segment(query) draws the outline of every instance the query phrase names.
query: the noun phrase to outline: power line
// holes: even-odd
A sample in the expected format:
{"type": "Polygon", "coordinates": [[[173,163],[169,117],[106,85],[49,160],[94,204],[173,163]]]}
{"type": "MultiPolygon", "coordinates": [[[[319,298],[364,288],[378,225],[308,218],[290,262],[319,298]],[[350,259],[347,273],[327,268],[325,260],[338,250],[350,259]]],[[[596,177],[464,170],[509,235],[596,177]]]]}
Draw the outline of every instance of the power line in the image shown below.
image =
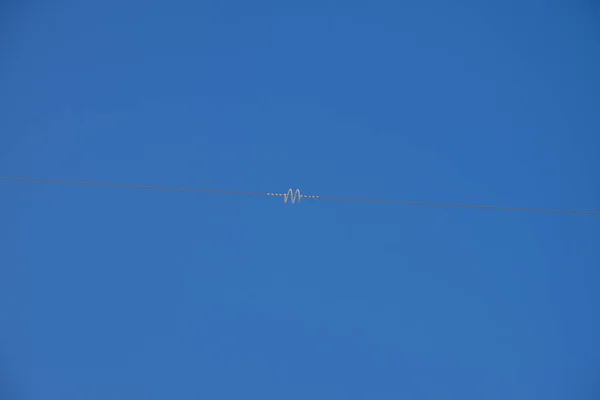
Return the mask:
{"type": "Polygon", "coordinates": [[[216,193],[234,195],[263,196],[268,196],[268,193],[234,191],[190,188],[182,187],[172,187],[152,185],[136,185],[126,184],[106,183],[83,181],[73,181],[49,179],[26,178],[18,177],[0,177],[0,180],[9,181],[19,181],[39,183],[68,184],[66,185],[83,185],[103,187],[114,187],[138,189],[146,189],[166,191],[179,191],[205,193],[216,193]]]}
{"type": "Polygon", "coordinates": [[[17,177],[0,177],[1,181],[19,181],[37,183],[46,183],[76,185],[83,185],[103,187],[115,187],[137,189],[145,189],[167,191],[175,191],[205,193],[212,193],[232,195],[260,196],[271,197],[275,196],[284,198],[284,203],[290,199],[292,203],[305,199],[311,199],[333,201],[349,201],[369,203],[383,203],[399,205],[415,205],[433,207],[480,209],[545,213],[580,214],[593,215],[600,215],[599,211],[583,211],[546,209],[484,205],[459,204],[443,203],[435,203],[416,201],[382,200],[364,198],[342,197],[335,197],[304,195],[300,193],[299,188],[295,192],[291,189],[286,193],[269,193],[225,190],[211,189],[205,189],[148,185],[138,185],[94,182],[84,181],[73,181],[49,179],[44,179],[17,177]]]}

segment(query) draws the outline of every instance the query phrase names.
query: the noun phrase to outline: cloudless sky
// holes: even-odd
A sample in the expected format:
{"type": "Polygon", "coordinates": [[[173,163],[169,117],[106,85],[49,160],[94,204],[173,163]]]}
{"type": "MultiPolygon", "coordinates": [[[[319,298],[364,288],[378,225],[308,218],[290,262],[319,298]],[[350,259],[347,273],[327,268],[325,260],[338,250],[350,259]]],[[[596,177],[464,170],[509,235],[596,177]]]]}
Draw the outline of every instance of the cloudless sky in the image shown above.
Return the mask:
{"type": "MultiPolygon", "coordinates": [[[[4,181],[0,183],[0,387],[6,399],[478,399],[591,399],[600,397],[600,217],[544,214],[306,200],[294,205],[272,198],[25,183],[4,181]]],[[[305,194],[600,211],[600,9],[590,1],[560,0],[465,1],[212,1],[105,0],[96,2],[12,0],[0,8],[0,175],[265,192],[299,188],[305,194]]]]}

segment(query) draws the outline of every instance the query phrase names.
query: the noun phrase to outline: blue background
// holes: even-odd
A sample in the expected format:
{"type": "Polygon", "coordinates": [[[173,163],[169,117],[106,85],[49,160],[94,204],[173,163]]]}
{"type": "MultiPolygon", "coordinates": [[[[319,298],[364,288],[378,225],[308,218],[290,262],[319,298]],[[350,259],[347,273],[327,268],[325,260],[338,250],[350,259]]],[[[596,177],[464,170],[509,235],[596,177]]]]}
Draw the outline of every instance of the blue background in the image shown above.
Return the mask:
{"type": "MultiPolygon", "coordinates": [[[[0,182],[0,385],[9,399],[591,399],[600,397],[600,294],[600,217],[560,215],[305,200],[300,205],[283,204],[283,199],[11,182],[0,182]]],[[[585,1],[302,1],[14,1],[3,5],[0,29],[0,175],[267,192],[299,188],[306,194],[600,211],[600,7],[585,1]]]]}

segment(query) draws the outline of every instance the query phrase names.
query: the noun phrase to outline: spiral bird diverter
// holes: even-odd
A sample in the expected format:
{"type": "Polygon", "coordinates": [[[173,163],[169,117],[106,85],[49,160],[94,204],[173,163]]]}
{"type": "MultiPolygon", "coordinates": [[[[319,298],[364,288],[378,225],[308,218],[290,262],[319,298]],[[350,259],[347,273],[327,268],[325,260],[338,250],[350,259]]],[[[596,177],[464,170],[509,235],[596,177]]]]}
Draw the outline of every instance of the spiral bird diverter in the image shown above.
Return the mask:
{"type": "Polygon", "coordinates": [[[272,196],[276,196],[283,197],[284,199],[284,203],[287,203],[289,199],[293,205],[296,201],[300,202],[301,199],[306,198],[317,199],[320,197],[318,196],[310,195],[305,195],[301,194],[300,189],[296,189],[295,192],[293,189],[289,189],[286,193],[267,193],[267,195],[272,196]]]}

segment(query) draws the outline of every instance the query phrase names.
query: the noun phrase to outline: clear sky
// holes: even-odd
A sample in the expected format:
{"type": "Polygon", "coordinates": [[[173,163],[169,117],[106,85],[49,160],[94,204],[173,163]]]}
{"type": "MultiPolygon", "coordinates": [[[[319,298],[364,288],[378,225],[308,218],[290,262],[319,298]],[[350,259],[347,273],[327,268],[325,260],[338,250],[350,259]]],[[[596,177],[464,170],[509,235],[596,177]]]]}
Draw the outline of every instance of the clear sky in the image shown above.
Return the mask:
{"type": "MultiPolygon", "coordinates": [[[[0,182],[0,387],[10,399],[428,399],[445,400],[591,399],[600,396],[600,293],[600,217],[317,201],[285,205],[281,199],[12,182],[0,182]]],[[[106,0],[97,2],[12,0],[2,6],[0,37],[0,175],[268,192],[299,188],[306,194],[600,211],[600,8],[583,0],[425,1],[205,1],[106,0]]]]}

